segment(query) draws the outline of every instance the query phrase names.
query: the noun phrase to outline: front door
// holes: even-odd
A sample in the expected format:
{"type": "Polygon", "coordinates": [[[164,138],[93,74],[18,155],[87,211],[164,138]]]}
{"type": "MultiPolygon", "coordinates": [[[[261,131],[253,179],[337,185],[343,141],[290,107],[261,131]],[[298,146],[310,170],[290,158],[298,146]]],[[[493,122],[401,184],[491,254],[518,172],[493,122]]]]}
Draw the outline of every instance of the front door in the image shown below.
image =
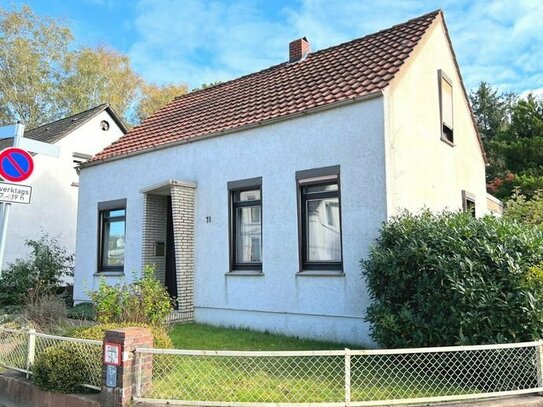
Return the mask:
{"type": "MultiPolygon", "coordinates": [[[[177,300],[178,293],[177,288],[176,266],[175,257],[175,246],[173,224],[172,207],[171,196],[168,197],[167,214],[167,228],[165,261],[165,284],[169,295],[177,300]]],[[[177,311],[178,308],[178,304],[176,300],[174,307],[177,311]]]]}

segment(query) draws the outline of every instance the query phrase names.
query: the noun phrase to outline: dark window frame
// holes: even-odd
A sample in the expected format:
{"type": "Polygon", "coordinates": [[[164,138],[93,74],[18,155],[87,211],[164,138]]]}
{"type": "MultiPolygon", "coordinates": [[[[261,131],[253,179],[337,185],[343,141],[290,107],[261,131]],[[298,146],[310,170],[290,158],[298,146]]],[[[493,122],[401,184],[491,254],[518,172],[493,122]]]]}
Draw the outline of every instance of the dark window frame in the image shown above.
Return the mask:
{"type": "Polygon", "coordinates": [[[299,261],[300,273],[315,271],[330,271],[343,273],[343,236],[342,216],[340,170],[339,165],[309,170],[297,171],[296,176],[298,203],[298,219],[299,241],[299,261]],[[307,201],[310,200],[331,198],[337,196],[339,208],[340,250],[340,262],[320,262],[308,261],[307,244],[307,224],[306,220],[307,212],[307,201]],[[307,186],[324,185],[330,185],[337,184],[337,191],[329,191],[317,193],[305,194],[302,189],[307,186]]]}
{"type": "Polygon", "coordinates": [[[438,71],[439,106],[440,118],[440,126],[441,140],[449,145],[454,146],[454,102],[453,83],[451,79],[443,72],[440,68],[438,71]],[[451,88],[451,110],[452,122],[449,127],[444,121],[443,102],[443,90],[442,83],[443,79],[451,88]]]}
{"type": "Polygon", "coordinates": [[[127,210],[126,199],[113,200],[115,201],[100,202],[98,205],[98,243],[97,268],[99,274],[116,273],[124,273],[124,259],[122,266],[108,266],[103,264],[104,260],[104,242],[105,224],[108,220],[109,222],[123,220],[124,222],[124,238],[126,243],[126,218],[127,210]],[[125,210],[124,216],[118,216],[106,217],[105,213],[117,210],[125,210]]]}
{"type": "Polygon", "coordinates": [[[475,195],[464,190],[462,192],[462,208],[464,212],[471,212],[472,216],[475,217],[476,215],[476,199],[475,195]]]}
{"type": "Polygon", "coordinates": [[[229,272],[234,273],[238,271],[253,271],[258,273],[262,273],[263,248],[263,200],[262,177],[258,177],[244,180],[228,182],[229,223],[229,272]],[[237,242],[236,235],[236,210],[241,207],[252,207],[260,205],[260,256],[261,262],[239,263],[236,262],[236,246],[237,242]],[[252,190],[260,190],[260,200],[235,202],[235,194],[252,190]]]}

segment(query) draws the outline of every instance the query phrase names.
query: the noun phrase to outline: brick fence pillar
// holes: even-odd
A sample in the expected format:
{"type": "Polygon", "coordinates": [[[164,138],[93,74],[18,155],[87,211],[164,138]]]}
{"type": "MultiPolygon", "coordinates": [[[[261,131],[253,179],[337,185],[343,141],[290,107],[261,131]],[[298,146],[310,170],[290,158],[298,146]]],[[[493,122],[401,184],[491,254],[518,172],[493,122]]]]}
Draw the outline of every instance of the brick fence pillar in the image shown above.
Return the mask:
{"type": "Polygon", "coordinates": [[[111,387],[107,382],[107,372],[108,366],[103,359],[102,380],[101,405],[105,407],[122,407],[130,405],[132,401],[132,397],[136,395],[136,385],[137,373],[141,371],[141,385],[143,389],[147,388],[151,385],[152,363],[152,355],[146,355],[138,360],[135,358],[135,352],[136,347],[153,348],[153,337],[151,332],[148,328],[131,327],[119,329],[106,331],[104,339],[103,349],[105,353],[106,343],[121,345],[121,365],[117,367],[115,387],[111,387]]]}

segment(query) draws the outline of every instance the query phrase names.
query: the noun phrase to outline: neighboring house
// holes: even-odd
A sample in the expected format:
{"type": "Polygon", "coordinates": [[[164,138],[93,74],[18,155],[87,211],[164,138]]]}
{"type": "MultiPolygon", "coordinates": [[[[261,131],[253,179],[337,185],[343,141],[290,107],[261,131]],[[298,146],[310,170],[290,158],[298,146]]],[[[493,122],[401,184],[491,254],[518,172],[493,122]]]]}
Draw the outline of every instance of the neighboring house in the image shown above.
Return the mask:
{"type": "Polygon", "coordinates": [[[244,77],[179,97],[82,166],[78,219],[75,299],[87,300],[85,289],[96,287],[101,276],[110,284],[130,280],[144,265],[155,264],[158,276],[178,302],[177,317],[211,324],[244,327],[299,336],[355,343],[370,343],[369,327],[363,319],[370,300],[361,275],[360,260],[366,257],[382,223],[403,209],[466,210],[482,216],[487,210],[484,154],[441,11],[436,11],[383,31],[311,54],[305,37],[290,43],[290,61],[244,77]]]}
{"type": "MultiPolygon", "coordinates": [[[[32,185],[31,205],[13,204],[9,220],[4,263],[4,268],[16,259],[26,257],[30,251],[25,245],[26,239],[39,239],[43,232],[58,238],[69,254],[75,253],[77,205],[79,176],[76,167],[87,160],[126,133],[127,129],[115,113],[106,103],[75,115],[25,131],[24,136],[26,138],[56,145],[60,148],[60,157],[51,157],[39,154],[34,155],[34,171],[32,176],[21,184],[32,185]]],[[[13,138],[0,140],[0,149],[13,146],[13,138]]]]}

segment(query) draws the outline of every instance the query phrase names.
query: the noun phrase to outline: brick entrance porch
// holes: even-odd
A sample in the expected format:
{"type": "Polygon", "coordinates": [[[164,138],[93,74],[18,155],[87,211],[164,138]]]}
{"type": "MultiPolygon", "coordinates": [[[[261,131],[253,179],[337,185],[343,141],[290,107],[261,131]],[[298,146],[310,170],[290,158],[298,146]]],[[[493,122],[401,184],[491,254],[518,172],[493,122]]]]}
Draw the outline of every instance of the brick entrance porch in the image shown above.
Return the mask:
{"type": "Polygon", "coordinates": [[[154,265],[158,279],[166,285],[171,295],[175,297],[175,310],[170,319],[180,321],[188,321],[193,320],[194,314],[194,242],[195,202],[196,184],[182,181],[170,180],[161,184],[146,188],[140,191],[144,197],[143,214],[142,265],[154,265]]]}

